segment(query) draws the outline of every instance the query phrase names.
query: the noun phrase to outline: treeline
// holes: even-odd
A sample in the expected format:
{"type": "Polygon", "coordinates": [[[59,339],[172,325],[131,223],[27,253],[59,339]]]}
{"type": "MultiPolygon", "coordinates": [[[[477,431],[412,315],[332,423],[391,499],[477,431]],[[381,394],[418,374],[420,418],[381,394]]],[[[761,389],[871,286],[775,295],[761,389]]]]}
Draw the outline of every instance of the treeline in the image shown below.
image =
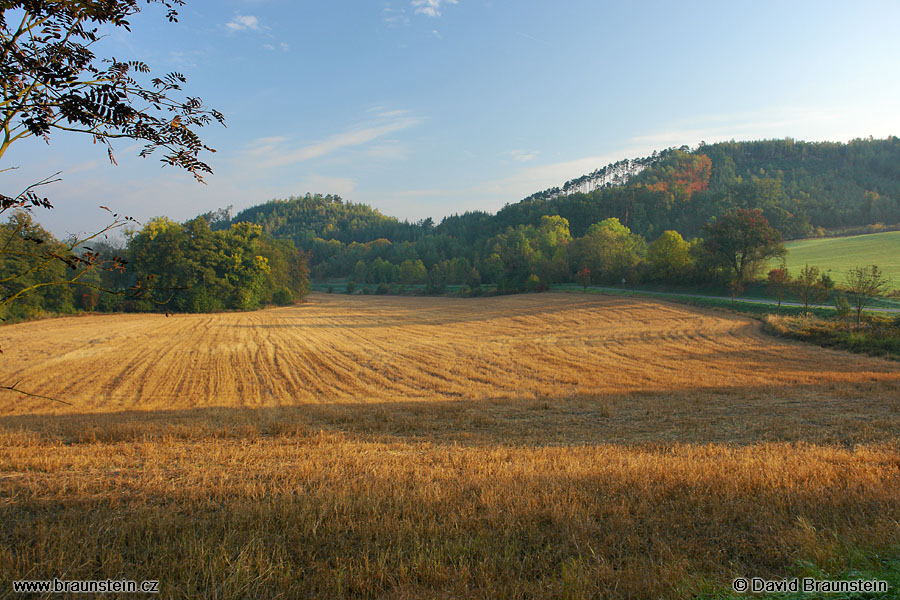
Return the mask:
{"type": "Polygon", "coordinates": [[[476,294],[486,285],[505,291],[539,290],[563,282],[602,284],[654,281],[688,284],[714,282],[735,290],[757,275],[765,261],[753,252],[769,253],[785,239],[824,234],[825,229],[869,228],[900,223],[900,138],[883,140],[856,140],[847,144],[795,142],[791,139],[724,143],[666,150],[645,158],[622,161],[507,206],[494,214],[478,211],[447,217],[437,224],[430,218],[412,224],[334,196],[310,195],[269,202],[232,215],[230,209],[217,210],[180,225],[162,217],[131,233],[123,248],[98,245],[74,250],[46,233],[25,214],[17,215],[1,230],[8,250],[1,254],[0,310],[15,318],[42,311],[63,312],[76,309],[204,311],[251,308],[303,298],[310,278],[322,281],[344,278],[357,284],[417,284],[439,294],[449,285],[463,285],[476,294]],[[760,225],[761,245],[743,260],[740,249],[728,247],[742,229],[760,225]],[[70,290],[49,283],[76,276],[81,285],[70,290]],[[28,289],[29,300],[2,303],[28,289]],[[91,261],[117,265],[113,269],[90,268],[91,261]],[[90,261],[57,258],[79,252],[90,261]],[[115,295],[103,295],[101,289],[116,290],[115,295]]]}
{"type": "Polygon", "coordinates": [[[305,246],[317,238],[335,240],[345,244],[370,241],[381,237],[397,241],[415,241],[431,230],[426,223],[412,224],[386,216],[366,205],[344,202],[338,195],[307,195],[303,197],[292,197],[287,200],[276,200],[243,210],[235,217],[231,219],[230,208],[211,212],[203,215],[213,229],[223,229],[236,222],[247,222],[262,225],[266,233],[275,237],[293,239],[298,246],[305,246]]]}
{"type": "MultiPolygon", "coordinates": [[[[784,253],[781,236],[768,222],[759,210],[736,209],[710,221],[703,230],[706,237],[686,240],[675,230],[666,231],[650,243],[613,217],[591,225],[581,237],[573,237],[568,220],[558,215],[542,217],[537,226],[520,225],[489,239],[474,262],[463,256],[441,260],[428,267],[423,260],[409,257],[397,264],[397,247],[386,240],[354,245],[362,254],[349,273],[347,291],[353,291],[358,284],[422,284],[426,293],[444,293],[450,284],[462,285],[464,294],[479,295],[485,285],[502,292],[539,291],[548,289],[555,284],[577,282],[583,285],[659,282],[678,284],[716,283],[736,291],[759,275],[769,260],[784,253]]],[[[411,249],[410,245],[400,244],[400,252],[411,249]]]]}
{"type": "Polygon", "coordinates": [[[260,226],[247,223],[236,223],[214,232],[202,216],[180,225],[166,218],[155,218],[139,230],[128,232],[126,244],[119,246],[100,241],[82,245],[57,240],[34,221],[31,213],[19,212],[0,227],[0,238],[6,246],[0,254],[0,271],[3,275],[0,291],[4,319],[22,319],[49,313],[66,314],[78,310],[101,311],[143,311],[208,312],[229,309],[248,310],[271,304],[286,304],[303,298],[309,291],[307,257],[291,241],[275,239],[263,233],[260,226]]]}
{"type": "MultiPolygon", "coordinates": [[[[422,281],[422,270],[436,282],[498,284],[519,280],[526,262],[543,285],[561,278],[561,258],[551,270],[544,265],[547,246],[528,237],[546,227],[545,216],[565,219],[573,242],[566,278],[571,281],[582,268],[590,268],[593,277],[608,280],[619,276],[620,266],[600,267],[583,249],[599,236],[589,231],[612,218],[648,244],[673,231],[688,240],[702,238],[707,222],[736,209],[757,210],[785,240],[824,234],[826,229],[870,227],[878,223],[900,223],[900,139],[893,137],[883,140],[856,140],[847,144],[797,142],[792,139],[704,144],[692,151],[686,148],[664,150],[649,157],[621,162],[506,206],[495,214],[477,211],[447,217],[437,226],[430,218],[413,224],[384,215],[366,205],[347,202],[336,196],[309,195],[274,201],[242,211],[233,219],[225,210],[210,214],[215,227],[226,227],[233,222],[253,222],[273,237],[293,240],[298,247],[309,252],[313,279],[351,278],[359,282],[422,281]],[[528,240],[525,256],[539,252],[542,258],[503,263],[507,246],[523,248],[522,238],[528,240]]],[[[709,278],[709,270],[701,266],[696,277],[709,278]]]]}

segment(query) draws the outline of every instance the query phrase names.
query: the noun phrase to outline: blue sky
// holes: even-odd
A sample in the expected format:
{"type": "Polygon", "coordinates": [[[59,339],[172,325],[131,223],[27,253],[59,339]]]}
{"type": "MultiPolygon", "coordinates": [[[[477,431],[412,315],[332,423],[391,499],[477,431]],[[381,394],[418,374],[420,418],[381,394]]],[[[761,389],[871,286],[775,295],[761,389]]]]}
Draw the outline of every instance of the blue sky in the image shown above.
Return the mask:
{"type": "Polygon", "coordinates": [[[97,55],[145,59],[156,75],[176,69],[189,77],[186,91],[225,113],[228,126],[203,129],[203,139],[219,151],[206,157],[216,173],[200,186],[186,173],[137,156],[139,144],[116,143],[117,166],[110,165],[103,150],[84,137],[57,135],[50,142],[21,142],[7,153],[4,162],[21,168],[5,175],[9,189],[61,170],[63,180],[47,190],[57,208],[35,216],[58,236],[95,229],[106,221],[101,204],[142,221],[161,214],[180,221],[227,204],[239,208],[307,192],[335,193],[411,221],[477,209],[489,211],[622,158],[647,155],[656,149],[731,139],[784,138],[845,141],[858,137],[900,135],[899,2],[865,2],[853,7],[844,2],[630,2],[510,0],[189,0],[175,25],[155,6],[132,19],[133,33],[113,32],[96,47],[97,55]]]}

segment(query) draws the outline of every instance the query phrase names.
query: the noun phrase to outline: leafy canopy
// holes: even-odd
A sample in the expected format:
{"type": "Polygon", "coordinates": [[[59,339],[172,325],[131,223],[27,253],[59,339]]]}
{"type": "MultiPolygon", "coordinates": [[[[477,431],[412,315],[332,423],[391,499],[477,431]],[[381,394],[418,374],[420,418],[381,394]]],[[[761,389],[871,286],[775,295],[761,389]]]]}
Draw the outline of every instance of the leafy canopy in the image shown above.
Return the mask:
{"type": "Polygon", "coordinates": [[[780,233],[771,226],[760,209],[735,209],[724,214],[719,218],[709,223],[705,228],[707,234],[704,243],[705,247],[712,257],[720,266],[731,269],[736,280],[743,285],[765,261],[778,256],[783,256],[785,252],[780,233]]]}
{"type": "MultiPolygon", "coordinates": [[[[1,0],[0,5],[0,78],[2,82],[0,160],[13,143],[28,137],[38,137],[48,141],[54,132],[62,131],[88,134],[97,143],[104,144],[113,163],[112,139],[127,138],[145,142],[141,155],[146,156],[162,148],[162,162],[188,170],[199,182],[212,169],[199,158],[201,151],[214,151],[200,140],[195,130],[213,121],[225,122],[220,112],[205,107],[200,98],[179,96],[186,77],[176,72],[149,79],[149,66],[138,60],[124,61],[113,58],[98,59],[91,48],[101,39],[99,27],[108,26],[130,30],[129,18],[140,11],[143,4],[162,4],[170,21],[177,21],[176,7],[184,4],[180,0],[1,0]]],[[[46,198],[40,198],[30,188],[21,194],[0,197],[1,209],[40,205],[51,207],[46,198]]]]}

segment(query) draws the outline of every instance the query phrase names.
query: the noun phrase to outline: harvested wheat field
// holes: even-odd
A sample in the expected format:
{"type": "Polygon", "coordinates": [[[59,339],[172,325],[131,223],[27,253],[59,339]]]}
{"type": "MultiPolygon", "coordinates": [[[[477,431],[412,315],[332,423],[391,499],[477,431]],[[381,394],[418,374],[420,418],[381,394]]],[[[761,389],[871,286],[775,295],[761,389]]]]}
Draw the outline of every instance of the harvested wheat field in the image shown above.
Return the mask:
{"type": "Polygon", "coordinates": [[[821,575],[869,568],[898,550],[900,528],[900,364],[771,338],[752,319],[654,301],[566,293],[470,299],[314,295],[303,305],[255,312],[208,315],[106,315],[39,321],[1,328],[0,382],[72,405],[2,391],[0,415],[0,597],[10,594],[13,579],[159,579],[163,597],[268,598],[331,597],[684,598],[725,593],[736,575],[786,577],[811,568],[821,575]]]}

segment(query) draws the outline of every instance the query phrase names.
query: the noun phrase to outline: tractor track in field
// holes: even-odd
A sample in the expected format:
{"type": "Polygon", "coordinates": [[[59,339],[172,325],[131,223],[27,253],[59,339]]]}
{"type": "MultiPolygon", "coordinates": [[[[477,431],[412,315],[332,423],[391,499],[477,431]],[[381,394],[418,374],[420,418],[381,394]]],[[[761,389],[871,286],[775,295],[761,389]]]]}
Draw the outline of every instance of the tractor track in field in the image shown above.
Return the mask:
{"type": "MultiPolygon", "coordinates": [[[[324,403],[399,401],[429,399],[538,397],[733,388],[883,381],[900,382],[900,367],[895,363],[768,337],[752,319],[643,298],[562,294],[539,294],[473,299],[410,297],[367,297],[313,294],[305,304],[254,312],[165,316],[156,314],[96,315],[38,321],[2,327],[0,337],[5,352],[0,363],[0,382],[17,382],[23,390],[72,402],[74,411],[98,412],[131,409],[178,409],[211,406],[285,406],[324,403]]],[[[49,401],[6,392],[0,395],[0,409],[5,414],[71,410],[49,401]]]]}

